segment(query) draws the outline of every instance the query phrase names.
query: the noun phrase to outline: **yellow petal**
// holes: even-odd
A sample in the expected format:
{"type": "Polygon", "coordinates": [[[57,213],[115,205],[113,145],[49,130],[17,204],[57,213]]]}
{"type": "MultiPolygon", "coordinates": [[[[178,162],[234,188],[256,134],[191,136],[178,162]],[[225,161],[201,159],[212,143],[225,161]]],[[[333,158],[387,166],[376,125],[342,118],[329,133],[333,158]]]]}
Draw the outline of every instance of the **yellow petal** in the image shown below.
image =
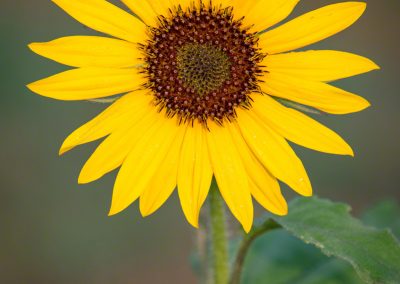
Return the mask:
{"type": "Polygon", "coordinates": [[[143,109],[147,109],[151,100],[151,96],[145,95],[144,91],[139,91],[137,92],[128,94],[121,97],[105,110],[88,122],[77,129],[66,138],[60,149],[60,155],[70,150],[79,145],[91,142],[101,138],[109,134],[120,125],[124,123],[131,115],[143,109]]]}
{"type": "Polygon", "coordinates": [[[157,15],[167,17],[167,19],[170,14],[169,11],[173,6],[174,2],[173,0],[149,0],[148,2],[157,15]]]}
{"type": "Polygon", "coordinates": [[[239,109],[238,112],[238,122],[241,132],[250,148],[260,161],[271,173],[274,176],[288,185],[297,192],[305,196],[312,196],[312,188],[307,174],[301,161],[283,137],[277,134],[256,117],[251,111],[239,109]]]}
{"type": "Polygon", "coordinates": [[[194,6],[192,5],[197,5],[195,4],[197,3],[192,0],[179,0],[179,2],[178,0],[179,4],[183,10],[185,10],[190,7],[194,6]]]}
{"type": "Polygon", "coordinates": [[[117,129],[100,144],[85,164],[81,171],[78,181],[81,184],[92,182],[100,178],[104,175],[120,166],[133,148],[134,148],[138,140],[144,135],[146,135],[149,128],[158,117],[153,109],[153,106],[148,106],[135,112],[130,112],[129,118],[128,116],[117,129]]]}
{"type": "Polygon", "coordinates": [[[249,177],[249,184],[251,193],[256,200],[266,209],[271,212],[278,215],[286,215],[288,211],[288,206],[284,198],[281,193],[279,184],[276,178],[271,175],[268,171],[257,159],[251,151],[244,140],[236,123],[232,123],[226,125],[239,152],[249,177]]]}
{"type": "MultiPolygon", "coordinates": [[[[162,206],[172,193],[176,187],[177,183],[178,166],[184,134],[187,126],[181,125],[172,143],[168,149],[165,157],[161,163],[158,170],[153,177],[148,185],[140,196],[140,211],[143,217],[145,217],[152,214],[162,206]]],[[[163,139],[161,136],[159,139],[163,139]]]]}
{"type": "Polygon", "coordinates": [[[295,143],[311,149],[327,153],[354,156],[353,152],[350,146],[337,134],[331,130],[314,120],[300,112],[283,106],[267,95],[254,94],[252,97],[254,101],[253,105],[253,109],[264,122],[278,132],[282,136],[295,143]]]}
{"type": "Polygon", "coordinates": [[[188,127],[185,135],[181,153],[178,174],[178,191],[181,204],[184,213],[189,223],[197,228],[200,210],[206,199],[211,185],[212,175],[212,170],[208,152],[206,137],[207,133],[203,126],[197,123],[192,127],[188,127]]]}
{"type": "Polygon", "coordinates": [[[316,108],[325,112],[335,114],[347,114],[363,110],[371,105],[368,101],[361,97],[351,93],[325,83],[314,81],[306,80],[282,74],[277,74],[270,72],[272,73],[265,74],[263,78],[264,81],[259,84],[263,92],[264,92],[272,96],[283,98],[316,108]]]}
{"type": "MultiPolygon", "coordinates": [[[[218,8],[220,7],[225,8],[232,5],[232,1],[230,0],[214,0],[210,1],[203,1],[207,6],[208,7],[210,6],[207,4],[211,3],[212,5],[212,7],[216,7],[218,8]]],[[[251,2],[251,1],[252,0],[248,1],[251,2]]]]}
{"type": "Polygon", "coordinates": [[[207,134],[207,140],[212,166],[217,183],[222,196],[233,214],[239,221],[242,225],[245,231],[249,232],[252,226],[253,218],[253,208],[246,170],[241,159],[234,143],[231,138],[228,130],[224,127],[219,126],[213,123],[210,123],[210,130],[207,134]]]}
{"type": "Polygon", "coordinates": [[[134,147],[124,162],[118,174],[114,187],[111,207],[109,215],[117,214],[126,208],[139,197],[142,193],[150,184],[152,179],[158,170],[173,142],[178,132],[179,128],[175,119],[166,118],[164,113],[157,113],[157,118],[154,123],[150,126],[149,132],[138,140],[134,147]]]}
{"type": "MultiPolygon", "coordinates": [[[[230,6],[234,7],[233,12],[234,15],[233,15],[235,19],[239,19],[247,15],[250,11],[260,0],[249,0],[245,1],[241,0],[232,0],[228,2],[230,2],[230,6]]],[[[223,1],[225,0],[221,0],[223,1]]]]}
{"type": "Polygon", "coordinates": [[[146,27],[140,20],[112,4],[104,0],[51,0],[55,3],[70,15],[77,20],[88,27],[101,32],[106,33],[115,37],[132,42],[144,42],[147,37],[146,34],[146,27]]]}
{"type": "Polygon", "coordinates": [[[303,15],[291,21],[261,35],[259,44],[263,51],[269,54],[274,54],[297,49],[314,43],[329,37],[345,29],[354,23],[362,15],[366,8],[366,4],[362,2],[345,2],[341,3],[329,5],[303,15]]]}
{"type": "Polygon", "coordinates": [[[127,7],[143,21],[146,25],[154,27],[157,26],[157,16],[158,16],[150,4],[149,1],[145,0],[121,0],[127,7]]]}
{"type": "Polygon", "coordinates": [[[246,2],[249,4],[242,10],[241,5],[236,9],[234,11],[235,15],[244,16],[243,23],[246,26],[253,26],[250,31],[260,32],[278,23],[288,17],[295,7],[300,0],[268,0],[248,1],[236,0],[236,2],[246,2]],[[250,5],[252,1],[254,4],[250,5]]]}
{"type": "Polygon", "coordinates": [[[295,52],[266,56],[262,64],[266,66],[269,72],[280,73],[308,80],[319,81],[323,81],[327,82],[353,76],[375,70],[380,68],[373,62],[364,57],[345,52],[326,50],[320,50],[316,51],[312,50],[311,51],[299,52],[295,52]]]}
{"type": "Polygon", "coordinates": [[[142,63],[141,57],[142,55],[140,51],[135,44],[120,40],[110,38],[94,36],[70,36],[57,39],[49,42],[39,43],[31,43],[29,46],[31,50],[40,55],[66,65],[77,67],[112,67],[117,68],[130,67],[142,63]]]}
{"type": "Polygon", "coordinates": [[[69,70],[32,83],[27,86],[30,90],[43,96],[61,100],[85,100],[106,97],[137,90],[144,82],[143,76],[139,74],[139,70],[134,68],[124,69],[118,69],[91,67],[84,67],[82,68],[69,70]]]}

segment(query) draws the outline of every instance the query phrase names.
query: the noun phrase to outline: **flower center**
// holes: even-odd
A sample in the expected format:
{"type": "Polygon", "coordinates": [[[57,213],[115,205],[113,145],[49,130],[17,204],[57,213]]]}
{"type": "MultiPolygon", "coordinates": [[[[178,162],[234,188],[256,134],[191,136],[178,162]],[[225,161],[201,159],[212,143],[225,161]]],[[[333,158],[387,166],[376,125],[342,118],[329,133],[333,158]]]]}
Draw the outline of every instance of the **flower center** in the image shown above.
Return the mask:
{"type": "Polygon", "coordinates": [[[191,89],[201,96],[209,94],[214,91],[218,90],[230,77],[230,70],[231,64],[229,56],[217,46],[208,44],[189,43],[177,49],[177,62],[178,78],[182,79],[184,86],[191,89]]]}
{"type": "Polygon", "coordinates": [[[171,15],[167,17],[159,16],[159,26],[151,29],[150,40],[142,48],[145,54],[145,66],[143,71],[147,75],[148,81],[146,87],[153,91],[156,103],[160,109],[165,109],[168,116],[172,117],[176,115],[180,118],[180,122],[192,122],[196,119],[206,125],[209,119],[221,124],[226,120],[231,121],[236,117],[236,108],[251,108],[251,93],[259,91],[257,84],[258,80],[258,75],[261,71],[259,64],[264,57],[257,47],[257,37],[243,28],[240,20],[234,20],[231,7],[226,8],[206,7],[201,1],[200,8],[189,8],[184,11],[178,6],[171,10],[171,15]]]}

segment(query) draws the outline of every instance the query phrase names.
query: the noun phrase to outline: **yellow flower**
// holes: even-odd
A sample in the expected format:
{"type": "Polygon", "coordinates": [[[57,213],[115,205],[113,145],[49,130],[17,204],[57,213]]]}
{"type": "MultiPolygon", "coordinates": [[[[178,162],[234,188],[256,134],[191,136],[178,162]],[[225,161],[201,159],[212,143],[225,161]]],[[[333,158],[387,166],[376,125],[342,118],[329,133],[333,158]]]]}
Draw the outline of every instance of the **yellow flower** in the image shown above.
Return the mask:
{"type": "Polygon", "coordinates": [[[311,184],[302,163],[288,144],[287,140],[311,149],[327,153],[352,156],[353,152],[349,145],[334,132],[299,111],[281,104],[279,98],[312,107],[326,113],[343,114],[360,111],[370,105],[365,99],[328,84],[332,81],[378,69],[377,65],[363,57],[348,53],[330,50],[290,52],[332,36],[353,24],[364,12],[366,5],[360,2],[347,2],[330,5],[308,13],[272,29],[292,12],[299,0],[219,0],[197,2],[190,0],[122,0],[132,11],[136,17],[104,0],[52,0],[61,8],[84,25],[113,37],[85,36],[68,36],[44,43],[33,43],[28,46],[35,52],[53,60],[76,68],[30,84],[29,88],[40,95],[61,100],[91,100],[123,94],[107,109],[72,133],[61,146],[60,155],[81,144],[106,137],[84,166],[79,177],[79,183],[91,182],[120,167],[114,187],[110,215],[119,213],[140,197],[140,211],[144,217],[155,212],[177,188],[183,211],[190,224],[197,227],[200,208],[206,199],[213,176],[227,205],[246,231],[250,231],[253,220],[253,208],[252,197],[268,210],[279,215],[287,214],[287,204],[281,193],[278,180],[285,183],[301,195],[308,196],[312,194],[311,184]]]}

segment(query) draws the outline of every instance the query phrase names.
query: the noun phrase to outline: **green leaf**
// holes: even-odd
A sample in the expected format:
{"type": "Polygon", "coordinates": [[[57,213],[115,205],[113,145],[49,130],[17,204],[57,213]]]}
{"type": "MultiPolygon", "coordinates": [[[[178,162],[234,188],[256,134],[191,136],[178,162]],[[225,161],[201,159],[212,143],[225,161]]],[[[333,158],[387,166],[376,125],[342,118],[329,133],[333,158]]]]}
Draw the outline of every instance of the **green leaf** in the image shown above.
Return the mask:
{"type": "MultiPolygon", "coordinates": [[[[267,232],[256,239],[249,249],[244,266],[241,284],[263,284],[267,283],[280,284],[338,284],[347,283],[358,284],[365,283],[359,277],[351,265],[346,261],[324,255],[317,247],[311,244],[307,244],[295,237],[291,235],[288,231],[279,229],[267,232]]],[[[394,201],[389,200],[381,202],[364,213],[362,219],[365,224],[372,225],[378,228],[389,228],[398,233],[400,228],[400,209],[399,204],[394,201]]],[[[267,229],[265,225],[270,223],[272,215],[267,215],[257,221],[254,229],[247,237],[242,240],[235,240],[233,244],[237,251],[240,244],[261,230],[267,229]]],[[[292,215],[292,208],[297,201],[291,203],[290,215],[292,215]]],[[[328,208],[332,207],[333,203],[329,202],[328,208]]],[[[346,212],[347,218],[353,219],[346,212]]],[[[317,215],[317,211],[311,213],[317,215]]]]}
{"type": "Polygon", "coordinates": [[[390,228],[392,232],[393,232],[395,236],[400,237],[400,207],[397,201],[391,200],[387,200],[379,203],[375,206],[370,209],[363,215],[362,219],[364,223],[378,228],[390,228]]]}
{"type": "Polygon", "coordinates": [[[320,250],[313,246],[305,243],[290,234],[284,230],[280,229],[268,233],[260,237],[255,241],[247,255],[241,283],[244,284],[263,284],[267,283],[276,284],[341,284],[346,283],[359,284],[363,283],[350,265],[343,261],[329,257],[321,253],[320,250]]]}
{"type": "Polygon", "coordinates": [[[333,256],[344,260],[352,265],[362,280],[368,283],[399,283],[400,277],[400,245],[391,232],[387,230],[380,230],[363,225],[360,221],[352,217],[349,213],[350,207],[344,204],[334,203],[327,200],[322,200],[314,197],[297,199],[290,204],[290,214],[284,217],[275,217],[275,220],[291,233],[305,242],[315,246],[328,256],[333,256]]]}

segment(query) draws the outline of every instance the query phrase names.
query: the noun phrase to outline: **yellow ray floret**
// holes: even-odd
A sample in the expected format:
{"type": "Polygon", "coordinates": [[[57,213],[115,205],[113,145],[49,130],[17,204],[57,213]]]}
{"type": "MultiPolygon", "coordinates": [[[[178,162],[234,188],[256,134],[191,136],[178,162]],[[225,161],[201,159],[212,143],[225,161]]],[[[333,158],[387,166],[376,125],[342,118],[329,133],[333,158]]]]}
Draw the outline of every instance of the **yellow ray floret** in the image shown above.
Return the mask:
{"type": "Polygon", "coordinates": [[[209,156],[206,137],[207,133],[203,126],[197,123],[192,127],[188,127],[183,141],[178,170],[178,176],[177,180],[178,184],[178,192],[182,209],[189,223],[195,227],[199,226],[198,222],[200,210],[207,197],[211,183],[213,173],[209,156]]]}
{"type": "Polygon", "coordinates": [[[248,179],[243,163],[234,143],[230,137],[229,131],[226,128],[211,124],[210,131],[207,136],[207,141],[209,148],[209,152],[212,165],[213,171],[221,193],[232,213],[241,223],[245,231],[248,232],[251,228],[253,220],[253,208],[248,179]]]}
{"type": "Polygon", "coordinates": [[[345,2],[326,6],[303,15],[291,21],[261,35],[259,44],[266,53],[273,54],[294,50],[314,43],[329,37],[345,29],[351,25],[362,15],[366,8],[366,4],[362,2],[345,2]]]}
{"type": "Polygon", "coordinates": [[[75,19],[85,25],[93,29],[127,41],[136,43],[141,42],[146,38],[146,26],[139,19],[108,2],[104,0],[51,0],[55,3],[75,19]]]}
{"type": "Polygon", "coordinates": [[[34,92],[43,96],[61,100],[86,100],[106,97],[137,90],[145,81],[143,77],[136,68],[117,69],[93,67],[83,67],[66,71],[52,76],[35,82],[28,85],[28,88],[34,92]]]}
{"type": "Polygon", "coordinates": [[[184,127],[180,127],[174,138],[173,142],[166,153],[161,153],[164,157],[157,171],[154,175],[149,184],[142,193],[140,197],[140,211],[143,217],[150,215],[160,208],[173,192],[176,187],[179,162],[184,135],[186,130],[184,127]]]}
{"type": "Polygon", "coordinates": [[[311,51],[299,52],[294,52],[267,56],[263,61],[263,65],[267,66],[267,70],[271,73],[282,74],[307,80],[327,82],[333,81],[357,75],[375,70],[380,68],[375,63],[365,57],[345,52],[326,50],[309,50],[311,51]]]}
{"type": "Polygon", "coordinates": [[[369,102],[365,99],[359,96],[322,82],[306,80],[292,76],[271,72],[263,76],[264,81],[259,84],[263,92],[275,97],[278,97],[286,99],[316,108],[324,112],[335,114],[346,114],[360,111],[370,106],[369,102]]]}
{"type": "Polygon", "coordinates": [[[38,54],[63,64],[75,67],[105,67],[118,68],[131,67],[143,63],[141,59],[142,55],[140,51],[135,44],[126,41],[104,37],[92,36],[70,36],[57,39],[49,42],[41,43],[31,43],[29,46],[31,50],[38,54]]]}

